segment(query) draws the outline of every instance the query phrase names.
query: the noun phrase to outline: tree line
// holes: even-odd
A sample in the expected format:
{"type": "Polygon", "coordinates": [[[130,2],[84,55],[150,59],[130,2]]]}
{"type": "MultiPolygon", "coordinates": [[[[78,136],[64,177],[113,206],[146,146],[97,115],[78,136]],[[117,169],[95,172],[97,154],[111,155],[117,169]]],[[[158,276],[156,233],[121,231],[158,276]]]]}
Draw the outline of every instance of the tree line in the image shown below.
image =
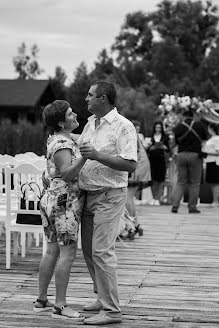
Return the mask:
{"type": "MultiPolygon", "coordinates": [[[[156,10],[150,13],[146,13],[142,11],[127,14],[121,27],[120,31],[111,47],[110,52],[102,48],[91,72],[88,72],[86,63],[82,62],[76,70],[69,88],[65,86],[67,76],[61,66],[57,66],[54,75],[51,79],[51,83],[57,98],[69,100],[73,110],[77,113],[80,124],[79,133],[83,127],[89,114],[84,100],[91,83],[97,80],[106,79],[116,84],[118,92],[117,106],[120,112],[129,118],[138,119],[142,124],[142,130],[145,135],[150,135],[152,123],[156,116],[156,109],[160,102],[161,95],[178,93],[180,95],[198,96],[204,99],[210,98],[215,102],[219,102],[219,36],[218,23],[219,19],[218,8],[210,1],[177,1],[163,0],[158,5],[156,10]]],[[[39,50],[35,44],[32,48],[31,54],[27,55],[26,45],[22,44],[13,60],[14,67],[20,78],[36,78],[42,72],[37,57],[39,50]]]]}

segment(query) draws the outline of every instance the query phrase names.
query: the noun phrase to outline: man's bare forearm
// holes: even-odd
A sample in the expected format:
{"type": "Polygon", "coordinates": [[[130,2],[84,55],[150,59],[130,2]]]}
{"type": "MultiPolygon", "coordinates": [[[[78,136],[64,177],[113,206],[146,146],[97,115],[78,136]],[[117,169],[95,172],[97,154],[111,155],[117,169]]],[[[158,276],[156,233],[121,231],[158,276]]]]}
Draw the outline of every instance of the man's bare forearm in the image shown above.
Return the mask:
{"type": "Polygon", "coordinates": [[[106,154],[102,152],[97,152],[96,160],[101,163],[113,169],[120,171],[126,171],[130,173],[134,172],[134,171],[136,168],[137,163],[133,160],[127,160],[120,157],[117,157],[106,154]]]}
{"type": "Polygon", "coordinates": [[[130,173],[134,172],[136,168],[137,163],[133,160],[123,159],[122,157],[109,155],[104,152],[96,150],[92,145],[86,144],[87,145],[82,145],[80,148],[81,155],[85,158],[92,160],[95,160],[113,169],[120,171],[126,171],[130,173]]]}

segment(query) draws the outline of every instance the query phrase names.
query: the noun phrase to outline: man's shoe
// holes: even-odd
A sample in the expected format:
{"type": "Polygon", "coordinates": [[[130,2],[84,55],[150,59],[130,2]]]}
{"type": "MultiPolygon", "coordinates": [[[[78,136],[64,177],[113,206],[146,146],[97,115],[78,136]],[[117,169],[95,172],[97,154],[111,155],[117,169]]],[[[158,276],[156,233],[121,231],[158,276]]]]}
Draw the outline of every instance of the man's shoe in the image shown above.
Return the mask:
{"type": "Polygon", "coordinates": [[[120,323],[122,321],[121,317],[113,317],[109,315],[105,312],[103,310],[99,313],[89,318],[84,319],[84,324],[91,325],[105,325],[109,324],[120,323]]]}
{"type": "Polygon", "coordinates": [[[131,229],[130,229],[128,234],[128,238],[131,240],[134,240],[135,236],[135,230],[131,229]]]}
{"type": "Polygon", "coordinates": [[[194,209],[190,209],[189,212],[190,213],[195,213],[193,214],[197,213],[195,214],[201,213],[201,211],[195,208],[194,209]]]}
{"type": "Polygon", "coordinates": [[[98,299],[93,302],[88,303],[87,305],[83,306],[83,310],[86,311],[100,311],[102,308],[102,306],[99,300],[98,299]]]}
{"type": "Polygon", "coordinates": [[[175,207],[172,207],[171,212],[173,213],[177,213],[178,211],[179,210],[175,207]]]}

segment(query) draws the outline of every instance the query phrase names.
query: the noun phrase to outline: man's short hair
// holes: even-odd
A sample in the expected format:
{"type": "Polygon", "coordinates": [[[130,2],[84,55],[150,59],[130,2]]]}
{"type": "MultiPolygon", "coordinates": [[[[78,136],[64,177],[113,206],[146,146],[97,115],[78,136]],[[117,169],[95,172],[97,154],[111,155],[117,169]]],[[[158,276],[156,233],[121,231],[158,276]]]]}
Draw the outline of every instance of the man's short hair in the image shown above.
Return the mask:
{"type": "Polygon", "coordinates": [[[45,107],[42,114],[42,118],[45,125],[53,131],[57,131],[56,132],[60,131],[61,127],[59,126],[59,122],[65,122],[66,118],[66,112],[70,106],[70,105],[67,101],[61,100],[56,100],[46,106],[45,107]]]}
{"type": "Polygon", "coordinates": [[[116,95],[116,91],[114,86],[111,82],[103,81],[98,81],[92,85],[97,85],[96,92],[96,97],[98,98],[104,95],[106,95],[107,98],[109,102],[109,104],[114,106],[115,105],[116,95]]]}

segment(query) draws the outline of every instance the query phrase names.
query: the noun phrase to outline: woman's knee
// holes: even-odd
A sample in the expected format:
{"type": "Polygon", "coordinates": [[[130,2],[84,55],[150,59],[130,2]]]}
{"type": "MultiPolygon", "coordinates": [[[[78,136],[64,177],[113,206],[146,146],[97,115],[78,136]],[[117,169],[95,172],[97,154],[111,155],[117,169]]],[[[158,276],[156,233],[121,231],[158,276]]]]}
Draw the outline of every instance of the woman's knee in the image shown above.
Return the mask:
{"type": "Polygon", "coordinates": [[[60,245],[60,259],[61,259],[72,262],[74,259],[76,255],[77,245],[77,244],[78,243],[74,242],[69,245],[60,245]]]}
{"type": "Polygon", "coordinates": [[[58,257],[59,255],[59,247],[57,243],[55,242],[48,242],[47,244],[46,255],[52,257],[58,257]]]}

